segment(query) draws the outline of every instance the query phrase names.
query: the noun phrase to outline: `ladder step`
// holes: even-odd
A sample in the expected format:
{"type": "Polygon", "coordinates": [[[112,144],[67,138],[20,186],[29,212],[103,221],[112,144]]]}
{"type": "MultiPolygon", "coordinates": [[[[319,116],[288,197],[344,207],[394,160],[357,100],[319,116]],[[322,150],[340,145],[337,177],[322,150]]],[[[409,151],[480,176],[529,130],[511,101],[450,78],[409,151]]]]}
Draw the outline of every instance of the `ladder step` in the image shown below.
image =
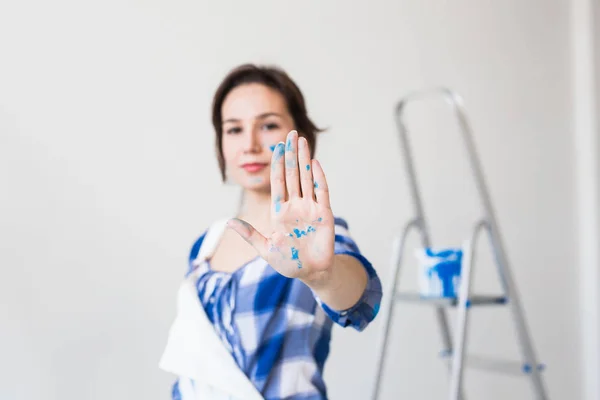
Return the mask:
{"type": "MultiPolygon", "coordinates": [[[[418,293],[404,292],[398,292],[395,296],[395,301],[412,302],[434,305],[437,306],[457,306],[459,298],[454,297],[431,297],[423,296],[418,293]]],[[[472,295],[467,302],[467,307],[478,305],[502,305],[507,303],[507,299],[505,296],[491,295],[472,295]]]]}
{"type": "MultiPolygon", "coordinates": [[[[465,366],[468,367],[492,372],[518,376],[526,375],[532,372],[532,365],[518,361],[498,359],[475,355],[468,355],[464,361],[465,366]]],[[[452,360],[450,352],[446,351],[440,352],[440,356],[447,359],[450,364],[452,360]]],[[[537,366],[538,371],[542,371],[545,367],[544,363],[537,366]]]]}

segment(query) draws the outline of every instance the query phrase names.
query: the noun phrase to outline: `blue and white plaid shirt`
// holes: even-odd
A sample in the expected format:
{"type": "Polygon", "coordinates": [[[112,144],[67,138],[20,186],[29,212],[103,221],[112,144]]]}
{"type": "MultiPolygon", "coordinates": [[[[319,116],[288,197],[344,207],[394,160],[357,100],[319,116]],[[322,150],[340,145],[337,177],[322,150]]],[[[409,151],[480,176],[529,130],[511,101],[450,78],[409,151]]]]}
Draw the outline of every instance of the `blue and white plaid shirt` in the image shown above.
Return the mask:
{"type": "MultiPolygon", "coordinates": [[[[213,271],[206,260],[196,267],[193,263],[198,254],[206,232],[194,243],[189,256],[190,269],[199,268],[197,286],[199,299],[215,329],[241,369],[266,400],[323,400],[327,398],[327,390],[322,376],[324,364],[328,356],[332,325],[334,322],[344,327],[352,327],[361,331],[374,319],[378,311],[382,295],[381,284],[376,272],[349,235],[348,226],[344,220],[335,218],[335,253],[354,256],[362,262],[368,274],[367,287],[360,301],[349,310],[335,311],[326,305],[300,280],[288,278],[275,271],[264,259],[257,257],[232,273],[213,271]]],[[[180,399],[178,382],[174,383],[172,394],[173,400],[180,399]]]]}

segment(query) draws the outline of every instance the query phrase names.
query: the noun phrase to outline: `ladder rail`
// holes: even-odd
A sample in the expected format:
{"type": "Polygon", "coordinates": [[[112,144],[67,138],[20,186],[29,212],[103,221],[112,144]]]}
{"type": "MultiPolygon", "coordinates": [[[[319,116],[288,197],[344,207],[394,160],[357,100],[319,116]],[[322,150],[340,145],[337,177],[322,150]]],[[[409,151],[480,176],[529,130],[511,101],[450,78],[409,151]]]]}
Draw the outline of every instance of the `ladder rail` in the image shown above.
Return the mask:
{"type": "MultiPolygon", "coordinates": [[[[407,130],[402,120],[401,115],[407,100],[406,98],[398,103],[396,110],[396,122],[401,142],[401,149],[404,154],[403,158],[405,167],[408,172],[409,182],[415,215],[417,216],[413,219],[413,223],[420,229],[422,246],[426,248],[431,247],[431,237],[425,214],[422,200],[417,182],[410,142],[407,130]]],[[[453,344],[446,311],[442,305],[435,307],[436,318],[440,328],[441,338],[445,351],[452,352],[453,348],[453,344]]],[[[380,375],[382,358],[379,354],[376,376],[375,392],[373,398],[377,399],[380,382],[380,375]]],[[[398,268],[394,272],[393,284],[391,293],[395,293],[396,289],[398,268]]],[[[385,320],[384,327],[385,332],[389,330],[389,319],[392,315],[387,315],[385,320]]],[[[460,393],[458,399],[461,400],[465,399],[464,395],[460,393]]],[[[387,342],[387,332],[386,332],[383,339],[387,342]]],[[[392,302],[395,296],[388,296],[392,302]]],[[[384,346],[381,351],[386,351],[384,346]]]]}
{"type": "MultiPolygon", "coordinates": [[[[512,312],[518,337],[518,345],[524,358],[528,364],[534,366],[538,365],[537,357],[531,342],[529,330],[520,299],[510,268],[504,244],[499,230],[495,212],[485,180],[481,163],[477,153],[470,124],[467,118],[463,100],[460,96],[448,89],[443,89],[446,101],[453,107],[460,126],[467,149],[472,170],[474,174],[477,188],[484,207],[485,219],[489,225],[488,231],[499,275],[512,312]]],[[[532,382],[539,400],[545,400],[547,396],[540,372],[536,367],[532,369],[532,382]]]]}
{"type": "Polygon", "coordinates": [[[461,280],[458,307],[458,311],[455,337],[457,342],[456,349],[452,356],[452,373],[450,385],[450,400],[458,400],[462,386],[464,365],[463,361],[465,357],[468,327],[470,288],[472,280],[474,269],[475,252],[480,231],[484,229],[489,229],[487,222],[481,219],[475,226],[471,238],[464,244],[465,256],[461,273],[461,280]]]}
{"type": "Polygon", "coordinates": [[[401,234],[393,243],[392,255],[390,272],[388,276],[389,282],[385,296],[385,303],[381,306],[380,315],[383,320],[383,327],[381,331],[381,337],[379,341],[379,347],[377,350],[377,356],[375,370],[375,380],[373,389],[372,400],[378,399],[382,378],[382,374],[385,363],[385,351],[387,347],[391,322],[391,317],[394,312],[396,287],[404,251],[406,240],[411,230],[420,228],[419,220],[413,218],[404,228],[401,234]]]}

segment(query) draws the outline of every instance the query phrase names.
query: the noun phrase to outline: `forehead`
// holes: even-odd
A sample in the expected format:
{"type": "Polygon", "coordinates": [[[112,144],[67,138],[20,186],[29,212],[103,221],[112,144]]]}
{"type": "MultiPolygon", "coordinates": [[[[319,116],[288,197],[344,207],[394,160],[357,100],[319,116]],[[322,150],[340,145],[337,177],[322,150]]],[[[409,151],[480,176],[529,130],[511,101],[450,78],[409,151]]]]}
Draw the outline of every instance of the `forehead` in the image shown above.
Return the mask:
{"type": "Polygon", "coordinates": [[[277,91],[264,85],[252,83],[239,86],[233,89],[226,97],[222,105],[222,120],[232,119],[251,119],[259,115],[266,113],[277,113],[282,115],[287,114],[287,109],[285,100],[281,94],[277,91]]]}

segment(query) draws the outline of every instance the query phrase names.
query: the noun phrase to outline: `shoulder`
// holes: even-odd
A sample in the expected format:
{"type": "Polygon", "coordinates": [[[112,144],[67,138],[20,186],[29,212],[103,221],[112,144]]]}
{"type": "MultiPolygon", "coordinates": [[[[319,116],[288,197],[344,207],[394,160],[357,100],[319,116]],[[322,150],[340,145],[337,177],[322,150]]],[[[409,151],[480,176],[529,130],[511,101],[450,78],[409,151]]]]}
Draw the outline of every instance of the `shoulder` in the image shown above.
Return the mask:
{"type": "Polygon", "coordinates": [[[198,255],[201,247],[208,232],[208,228],[200,233],[193,242],[189,253],[189,257],[188,261],[191,263],[198,255]]]}

